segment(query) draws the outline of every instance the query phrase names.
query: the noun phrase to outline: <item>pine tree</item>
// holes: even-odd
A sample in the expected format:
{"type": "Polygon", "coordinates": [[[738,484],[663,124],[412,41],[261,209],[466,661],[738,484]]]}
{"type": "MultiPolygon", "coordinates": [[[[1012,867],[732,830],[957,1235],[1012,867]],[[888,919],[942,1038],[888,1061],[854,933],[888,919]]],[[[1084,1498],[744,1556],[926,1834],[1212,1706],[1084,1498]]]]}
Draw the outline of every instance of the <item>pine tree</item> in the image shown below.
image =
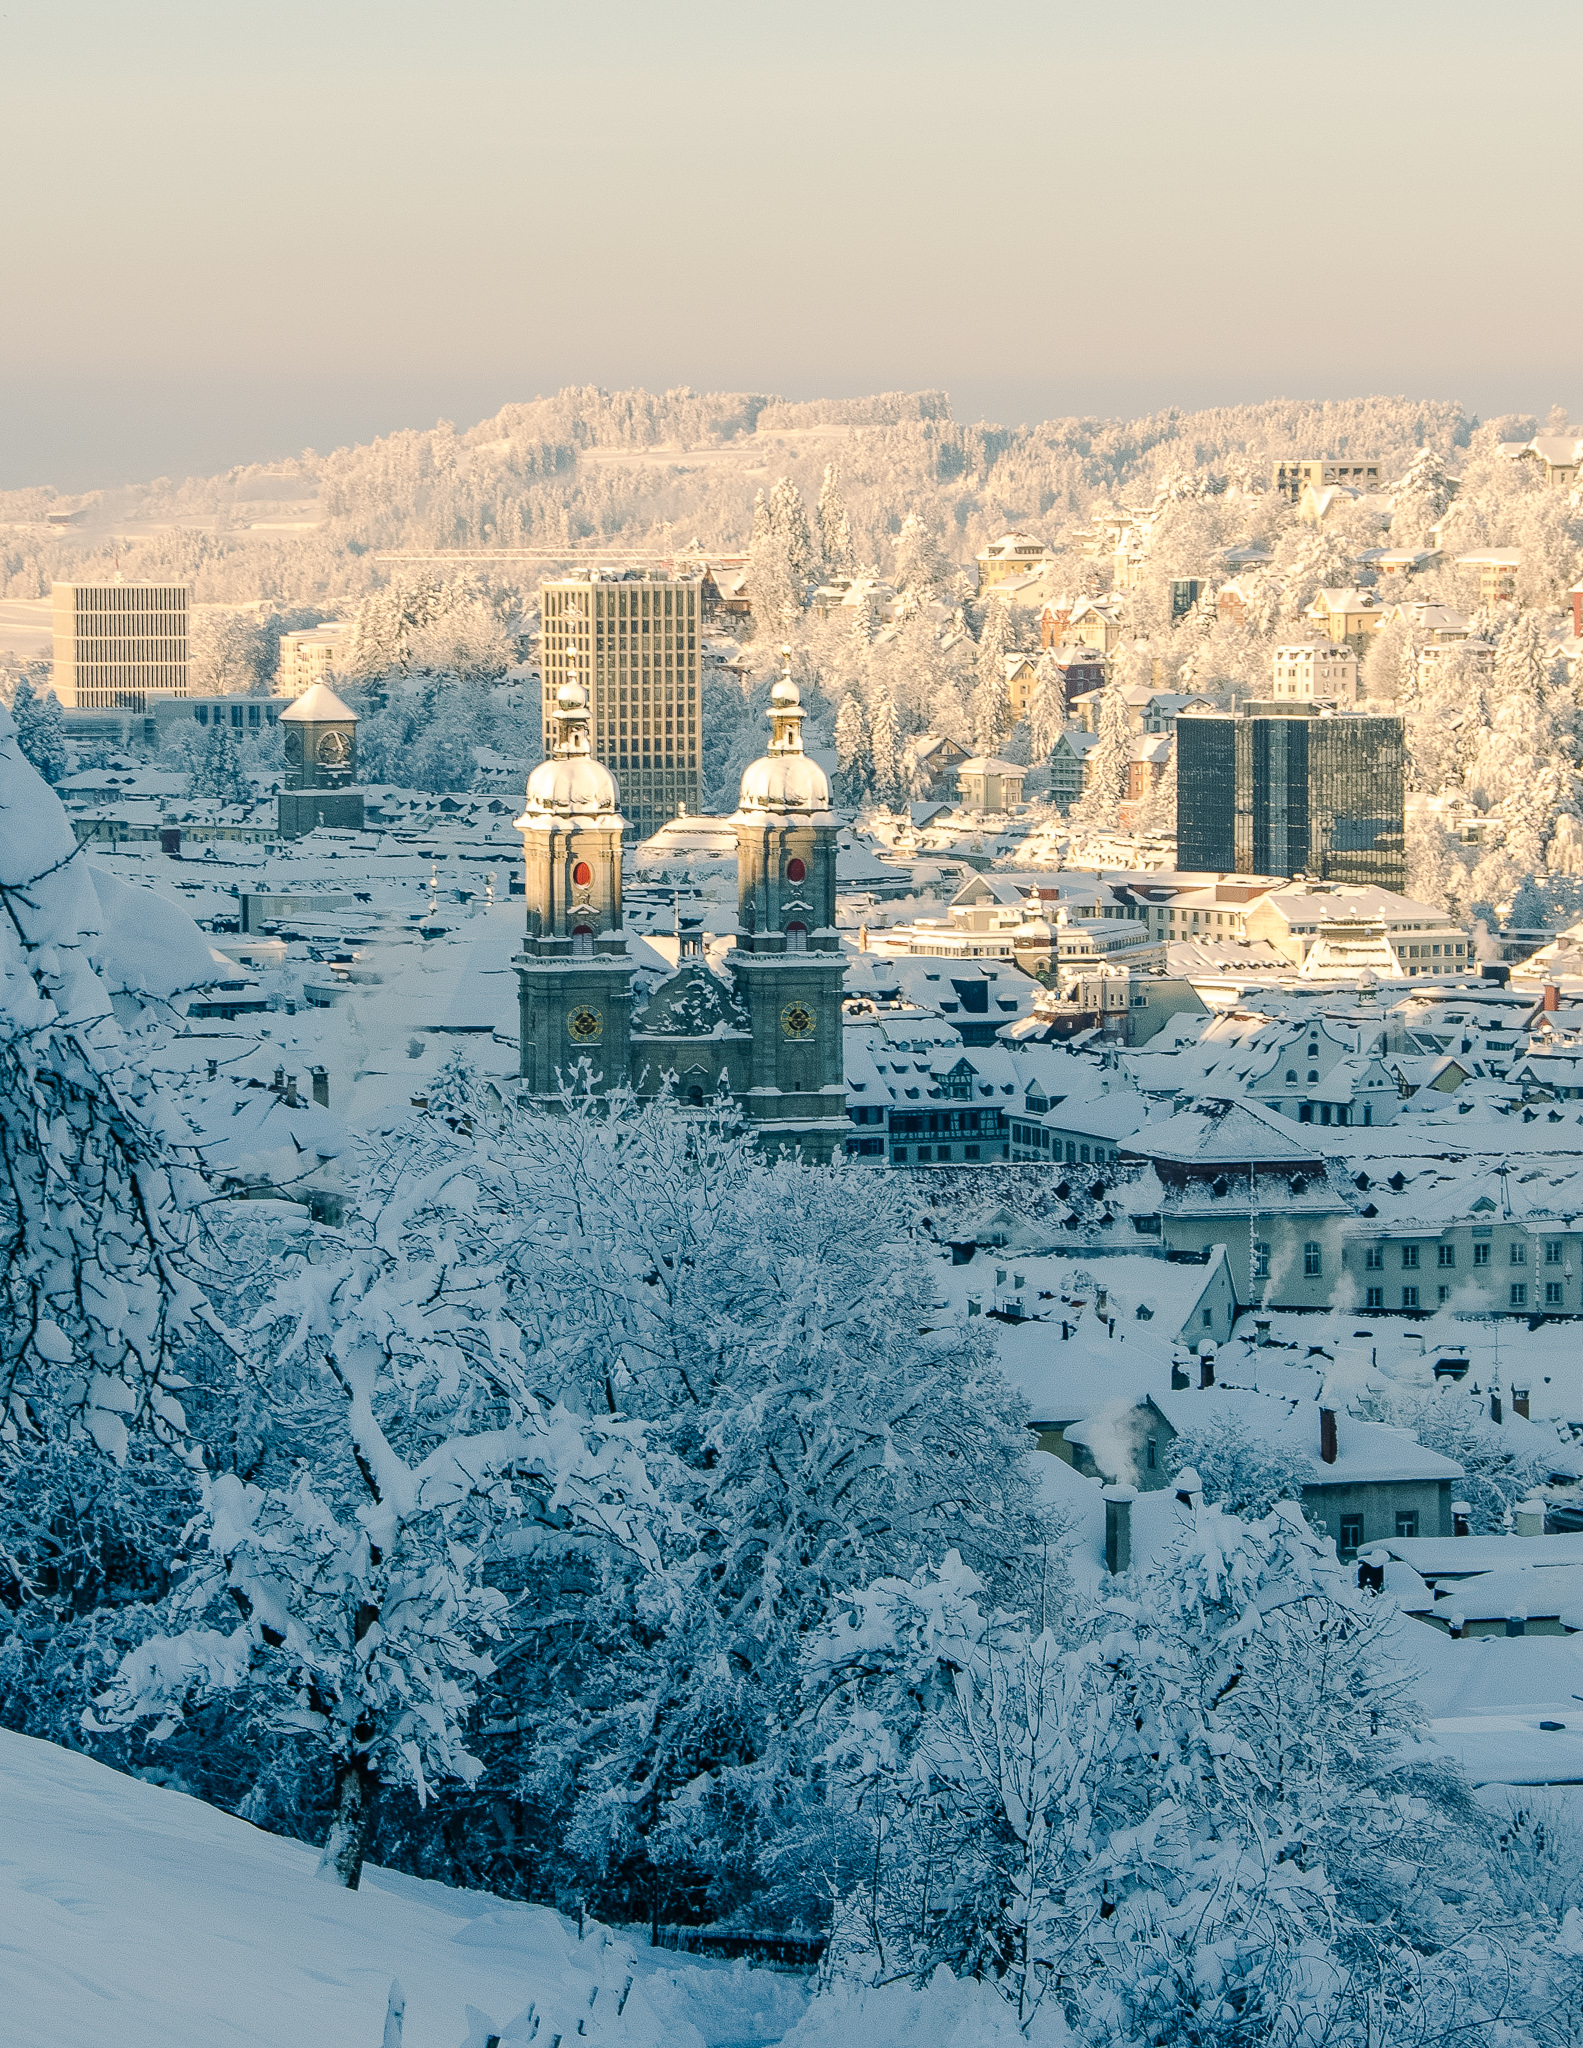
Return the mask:
{"type": "Polygon", "coordinates": [[[905,518],[895,540],[894,577],[898,591],[911,600],[913,608],[941,594],[947,586],[949,571],[936,534],[927,517],[915,508],[905,518]]]}
{"type": "Polygon", "coordinates": [[[854,564],[854,551],[850,520],[840,488],[840,473],[837,465],[829,464],[824,471],[817,507],[817,523],[826,576],[851,576],[854,564]]]}
{"type": "Polygon", "coordinates": [[[881,691],[873,701],[870,713],[870,755],[875,793],[885,803],[899,802],[903,794],[900,732],[895,705],[888,692],[881,691]]]}
{"type": "Polygon", "coordinates": [[[867,729],[860,701],[854,693],[844,699],[837,714],[834,735],[838,763],[845,799],[848,803],[858,803],[872,776],[873,769],[867,729]]]}
{"type": "Polygon", "coordinates": [[[228,724],[217,718],[206,728],[200,728],[195,741],[188,735],[188,756],[191,763],[188,786],[188,795],[215,799],[223,803],[251,803],[255,793],[243,765],[239,748],[228,724]]]}
{"type": "Polygon", "coordinates": [[[1130,715],[1119,685],[1111,684],[1104,689],[1100,702],[1096,744],[1087,757],[1083,795],[1072,808],[1073,823],[1091,829],[1106,830],[1115,828],[1121,803],[1125,797],[1134,736],[1130,715]]]}
{"type": "Polygon", "coordinates": [[[1445,462],[1436,450],[1427,446],[1421,448],[1391,493],[1392,519],[1391,537],[1395,546],[1417,548],[1427,544],[1428,531],[1445,513],[1452,500],[1453,484],[1445,462]]]}
{"type": "Polygon", "coordinates": [[[755,504],[747,583],[756,628],[763,633],[786,633],[803,606],[816,559],[813,539],[800,491],[789,478],[781,477],[765,498],[761,493],[755,504]]]}
{"type": "Polygon", "coordinates": [[[67,769],[63,713],[52,689],[36,694],[30,678],[24,673],[17,682],[11,709],[17,745],[25,758],[50,785],[60,781],[67,769]]]}
{"type": "Polygon", "coordinates": [[[1035,763],[1046,761],[1066,727],[1067,715],[1064,680],[1060,674],[1053,650],[1047,650],[1040,658],[1037,671],[1037,681],[1029,704],[1030,756],[1035,763]]]}

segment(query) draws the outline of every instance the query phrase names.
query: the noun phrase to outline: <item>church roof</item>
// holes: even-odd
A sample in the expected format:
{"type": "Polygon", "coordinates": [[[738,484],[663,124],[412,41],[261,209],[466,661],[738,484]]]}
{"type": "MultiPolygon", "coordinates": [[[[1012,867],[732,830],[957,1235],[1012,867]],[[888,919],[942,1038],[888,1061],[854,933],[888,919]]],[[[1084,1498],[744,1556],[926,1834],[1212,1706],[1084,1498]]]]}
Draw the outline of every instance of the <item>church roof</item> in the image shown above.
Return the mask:
{"type": "Polygon", "coordinates": [[[740,787],[739,814],[827,813],[830,807],[830,785],[823,769],[804,751],[800,728],[803,717],[798,690],[789,673],[789,649],[785,650],[787,666],[771,689],[770,712],[773,732],[768,752],[744,771],[740,787]]]}
{"type": "Polygon", "coordinates": [[[322,682],[314,685],[279,713],[281,720],[317,723],[357,722],[361,716],[322,682]]]}

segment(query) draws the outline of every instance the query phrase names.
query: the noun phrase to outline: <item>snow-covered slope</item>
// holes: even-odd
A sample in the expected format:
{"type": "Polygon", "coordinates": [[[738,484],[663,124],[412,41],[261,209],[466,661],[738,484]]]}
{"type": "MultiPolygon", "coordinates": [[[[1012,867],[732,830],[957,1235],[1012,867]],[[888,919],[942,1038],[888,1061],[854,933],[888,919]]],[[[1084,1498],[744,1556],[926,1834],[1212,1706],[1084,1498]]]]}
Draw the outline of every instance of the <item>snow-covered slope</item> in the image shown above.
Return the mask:
{"type": "Polygon", "coordinates": [[[316,1850],[261,1832],[190,1797],[121,1775],[79,1755],[10,1733],[0,1733],[0,2039],[25,2048],[381,2048],[393,1979],[406,1996],[402,2048],[460,2048],[495,2031],[526,2042],[533,2022],[512,2029],[532,2005],[543,2022],[537,2036],[631,2048],[701,2048],[778,2041],[803,2012],[800,1983],[781,1973],[691,1962],[629,1945],[594,1925],[585,1940],[557,1914],[369,1869],[358,1892],[346,1892],[315,1877],[316,1850]]]}

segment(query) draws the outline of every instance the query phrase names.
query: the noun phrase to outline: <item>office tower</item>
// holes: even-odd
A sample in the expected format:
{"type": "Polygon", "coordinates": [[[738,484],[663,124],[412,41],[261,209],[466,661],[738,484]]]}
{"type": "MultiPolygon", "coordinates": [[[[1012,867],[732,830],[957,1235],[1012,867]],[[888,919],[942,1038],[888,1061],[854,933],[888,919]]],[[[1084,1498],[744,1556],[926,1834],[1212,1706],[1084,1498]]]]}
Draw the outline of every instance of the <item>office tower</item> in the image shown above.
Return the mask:
{"type": "Polygon", "coordinates": [[[700,636],[702,579],[651,572],[596,570],[542,585],[540,662],[543,685],[544,750],[547,758],[556,744],[556,707],[561,686],[576,681],[589,693],[590,752],[618,777],[621,813],[642,840],[683,809],[700,809],[700,636]]]}
{"type": "Polygon", "coordinates": [[[53,688],[63,708],[146,712],[150,697],[187,695],[188,684],[188,616],[190,592],[188,586],[114,582],[106,585],[59,583],[53,585],[53,688]]]}
{"type": "Polygon", "coordinates": [[[1196,715],[1179,718],[1176,725],[1178,810],[1177,859],[1182,870],[1308,877],[1356,886],[1373,885],[1399,892],[1405,888],[1403,730],[1399,718],[1319,713],[1310,705],[1296,702],[1273,715],[1196,715]]]}

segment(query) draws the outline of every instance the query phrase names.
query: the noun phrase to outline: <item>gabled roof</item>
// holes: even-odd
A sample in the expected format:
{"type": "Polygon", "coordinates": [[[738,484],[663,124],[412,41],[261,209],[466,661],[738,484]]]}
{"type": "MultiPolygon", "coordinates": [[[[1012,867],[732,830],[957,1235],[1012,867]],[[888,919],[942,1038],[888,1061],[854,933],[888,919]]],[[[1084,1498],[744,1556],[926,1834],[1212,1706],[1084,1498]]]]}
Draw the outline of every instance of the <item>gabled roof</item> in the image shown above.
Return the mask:
{"type": "Polygon", "coordinates": [[[1248,1165],[1303,1166],[1322,1172],[1321,1156],[1312,1145],[1299,1141],[1288,1119],[1262,1111],[1257,1105],[1229,1098],[1208,1098],[1139,1134],[1123,1149],[1129,1157],[1196,1165],[1248,1165]]]}

